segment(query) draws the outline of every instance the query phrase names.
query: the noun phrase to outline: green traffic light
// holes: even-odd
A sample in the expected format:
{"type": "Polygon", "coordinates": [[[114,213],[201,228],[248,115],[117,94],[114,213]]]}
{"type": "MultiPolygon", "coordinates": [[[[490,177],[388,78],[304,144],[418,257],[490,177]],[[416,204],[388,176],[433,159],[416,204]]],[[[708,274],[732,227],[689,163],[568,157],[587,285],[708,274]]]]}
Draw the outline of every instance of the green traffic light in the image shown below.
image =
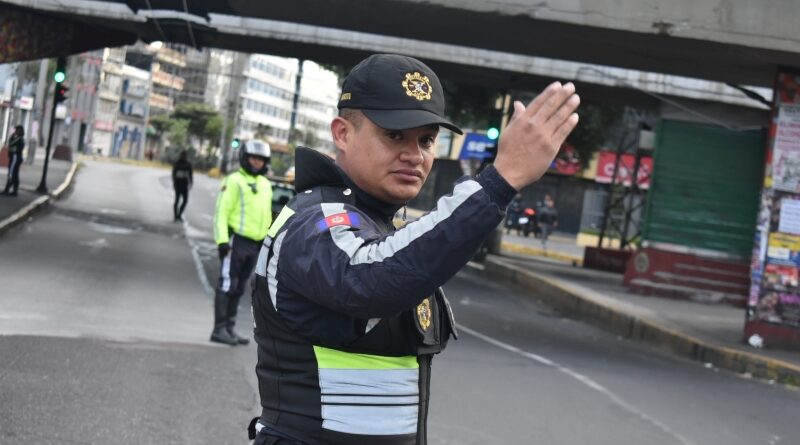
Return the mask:
{"type": "Polygon", "coordinates": [[[61,83],[66,79],[66,75],[65,72],[57,71],[56,71],[54,75],[54,79],[56,83],[61,83]]]}
{"type": "Polygon", "coordinates": [[[492,127],[487,130],[487,137],[491,140],[496,140],[499,136],[500,132],[497,128],[493,127],[492,127]]]}
{"type": "Polygon", "coordinates": [[[231,143],[231,147],[235,149],[235,148],[239,148],[240,145],[240,141],[238,139],[234,139],[231,143]]]}

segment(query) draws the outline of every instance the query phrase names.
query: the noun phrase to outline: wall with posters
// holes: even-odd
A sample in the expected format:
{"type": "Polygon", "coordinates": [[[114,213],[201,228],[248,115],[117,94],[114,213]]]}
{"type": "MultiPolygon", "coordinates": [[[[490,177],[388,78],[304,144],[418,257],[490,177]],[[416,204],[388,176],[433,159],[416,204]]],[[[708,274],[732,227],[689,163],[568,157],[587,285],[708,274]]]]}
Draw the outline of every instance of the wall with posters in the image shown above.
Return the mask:
{"type": "Polygon", "coordinates": [[[751,264],[751,283],[745,331],[746,338],[756,335],[760,336],[766,345],[786,345],[800,348],[800,290],[798,276],[800,265],[800,72],[780,71],[777,76],[773,109],[773,117],[767,144],[767,156],[765,164],[765,175],[751,264]]]}

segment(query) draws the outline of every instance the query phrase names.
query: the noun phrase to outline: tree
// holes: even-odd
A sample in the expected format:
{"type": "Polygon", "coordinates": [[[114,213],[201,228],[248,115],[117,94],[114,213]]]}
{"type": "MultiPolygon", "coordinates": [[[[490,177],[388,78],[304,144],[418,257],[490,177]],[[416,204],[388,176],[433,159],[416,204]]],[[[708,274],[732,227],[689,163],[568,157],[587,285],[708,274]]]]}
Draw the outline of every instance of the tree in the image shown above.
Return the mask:
{"type": "Polygon", "coordinates": [[[172,127],[172,122],[168,116],[164,114],[161,114],[150,117],[149,121],[149,125],[153,128],[153,136],[155,137],[157,146],[159,152],[161,152],[163,147],[163,138],[165,134],[170,131],[171,125],[172,127]]]}
{"type": "Polygon", "coordinates": [[[272,133],[272,127],[268,125],[262,124],[257,124],[255,131],[255,138],[259,139],[264,140],[272,133]]]}
{"type": "Polygon", "coordinates": [[[616,106],[593,103],[584,103],[578,109],[579,123],[570,135],[566,141],[575,148],[584,169],[588,166],[590,160],[596,151],[607,142],[611,133],[619,124],[623,116],[624,108],[616,106]]]}
{"type": "Polygon", "coordinates": [[[293,128],[290,133],[288,139],[288,143],[291,145],[295,145],[305,140],[305,135],[303,131],[299,129],[295,128],[293,128]]]}
{"type": "Polygon", "coordinates": [[[214,146],[214,141],[219,141],[224,123],[222,117],[218,115],[213,115],[206,123],[204,134],[205,138],[208,142],[208,148],[211,152],[210,148],[214,146]]]}
{"type": "Polygon", "coordinates": [[[310,130],[306,131],[305,136],[303,140],[305,146],[313,148],[314,147],[319,143],[319,139],[316,134],[313,130],[310,130]]]}
{"type": "Polygon", "coordinates": [[[461,127],[483,129],[493,125],[499,126],[500,122],[493,122],[499,112],[495,109],[495,103],[501,92],[496,88],[459,83],[442,79],[443,85],[447,114],[452,121],[461,127]]]}
{"type": "Polygon", "coordinates": [[[200,142],[201,147],[210,139],[209,135],[213,136],[215,133],[219,138],[219,133],[221,132],[222,122],[218,112],[208,105],[203,103],[185,103],[177,106],[171,117],[173,119],[186,121],[188,125],[187,129],[190,136],[197,138],[200,142]],[[212,125],[208,124],[216,118],[220,121],[218,125],[215,121],[212,125]]]}

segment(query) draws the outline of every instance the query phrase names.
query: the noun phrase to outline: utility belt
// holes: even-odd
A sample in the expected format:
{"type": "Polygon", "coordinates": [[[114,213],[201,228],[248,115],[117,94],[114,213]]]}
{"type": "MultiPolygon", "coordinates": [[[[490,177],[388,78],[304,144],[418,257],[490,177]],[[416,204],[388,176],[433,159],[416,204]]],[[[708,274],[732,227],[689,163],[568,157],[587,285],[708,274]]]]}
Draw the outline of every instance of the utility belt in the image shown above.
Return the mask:
{"type": "Polygon", "coordinates": [[[229,233],[229,237],[232,245],[235,237],[237,243],[241,242],[255,245],[260,248],[261,244],[263,243],[263,239],[261,240],[256,240],[246,237],[235,232],[232,227],[228,227],[229,233]]]}

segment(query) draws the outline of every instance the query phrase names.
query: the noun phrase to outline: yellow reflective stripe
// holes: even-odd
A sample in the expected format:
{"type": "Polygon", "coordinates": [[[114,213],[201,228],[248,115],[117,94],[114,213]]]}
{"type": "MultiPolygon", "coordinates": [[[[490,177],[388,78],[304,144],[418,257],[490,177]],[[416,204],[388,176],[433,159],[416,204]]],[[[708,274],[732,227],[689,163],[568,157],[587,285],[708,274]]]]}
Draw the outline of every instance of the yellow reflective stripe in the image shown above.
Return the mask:
{"type": "Polygon", "coordinates": [[[392,357],[373,355],[352,353],[326,348],[319,346],[313,346],[319,369],[378,369],[382,370],[395,369],[418,369],[417,356],[392,357]]]}
{"type": "Polygon", "coordinates": [[[286,221],[296,212],[287,206],[284,206],[280,213],[269,229],[267,236],[268,236],[274,239],[280,229],[286,222],[286,221]]]}

